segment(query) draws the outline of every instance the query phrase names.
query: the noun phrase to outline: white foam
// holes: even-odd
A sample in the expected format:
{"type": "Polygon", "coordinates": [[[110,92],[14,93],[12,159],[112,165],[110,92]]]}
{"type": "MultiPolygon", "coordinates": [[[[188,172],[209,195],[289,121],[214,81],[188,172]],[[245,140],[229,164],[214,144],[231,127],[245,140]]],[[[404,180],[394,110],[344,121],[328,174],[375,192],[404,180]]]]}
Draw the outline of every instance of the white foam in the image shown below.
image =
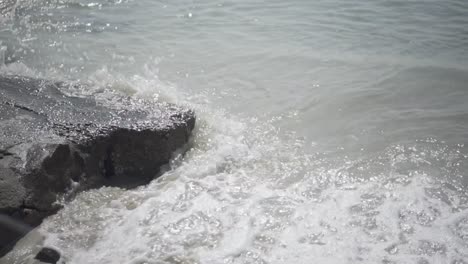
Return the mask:
{"type": "Polygon", "coordinates": [[[461,192],[444,188],[444,179],[436,180],[439,175],[430,175],[438,166],[434,161],[466,161],[466,157],[436,143],[426,143],[421,146],[389,146],[381,156],[362,160],[339,160],[306,154],[299,140],[280,137],[276,128],[269,123],[261,123],[255,119],[243,119],[227,115],[221,110],[212,110],[205,100],[192,100],[194,96],[180,93],[175,86],[155,78],[156,73],[147,67],[146,75],[127,78],[120,76],[114,80],[107,69],[93,76],[95,83],[126,91],[136,97],[158,96],[194,108],[198,117],[192,147],[177,166],[147,186],[125,191],[115,188],[103,188],[82,193],[55,216],[48,218],[38,231],[47,236],[44,244],[60,248],[65,263],[299,263],[425,263],[447,263],[468,258],[467,219],[466,200],[461,192]],[[451,198],[446,201],[436,194],[446,194],[451,198]]]}

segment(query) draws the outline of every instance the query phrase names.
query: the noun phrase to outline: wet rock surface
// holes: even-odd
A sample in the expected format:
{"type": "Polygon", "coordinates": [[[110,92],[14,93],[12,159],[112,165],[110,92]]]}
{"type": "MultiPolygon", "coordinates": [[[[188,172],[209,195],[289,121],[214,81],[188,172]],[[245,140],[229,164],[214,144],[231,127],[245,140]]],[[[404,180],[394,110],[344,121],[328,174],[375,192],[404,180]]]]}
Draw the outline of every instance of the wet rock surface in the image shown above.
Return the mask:
{"type": "Polygon", "coordinates": [[[44,247],[39,252],[34,258],[44,263],[50,263],[54,264],[58,262],[60,259],[60,253],[55,250],[50,248],[44,247]]]}
{"type": "MultiPolygon", "coordinates": [[[[66,84],[15,76],[0,76],[0,214],[13,221],[19,221],[31,226],[37,226],[43,219],[59,210],[61,206],[57,201],[68,198],[78,191],[103,186],[114,186],[130,188],[147,183],[156,177],[163,165],[168,163],[174,151],[186,143],[195,123],[194,112],[173,105],[153,102],[143,102],[117,95],[110,100],[98,100],[94,98],[71,96],[64,93],[68,88],[66,84]]],[[[5,252],[8,244],[24,235],[23,232],[15,232],[10,229],[11,234],[8,238],[2,237],[0,252],[5,252]]],[[[5,222],[0,221],[0,228],[7,229],[5,222]]]]}

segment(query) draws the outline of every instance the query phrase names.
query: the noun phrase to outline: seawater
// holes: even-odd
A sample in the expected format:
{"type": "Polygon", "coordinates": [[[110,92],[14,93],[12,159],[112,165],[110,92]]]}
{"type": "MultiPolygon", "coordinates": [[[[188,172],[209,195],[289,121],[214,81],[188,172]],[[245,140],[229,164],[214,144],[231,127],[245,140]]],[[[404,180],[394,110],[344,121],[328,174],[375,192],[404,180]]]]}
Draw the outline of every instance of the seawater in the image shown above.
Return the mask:
{"type": "MultiPolygon", "coordinates": [[[[150,97],[183,105],[196,110],[198,121],[189,152],[174,157],[169,171],[149,185],[132,190],[104,188],[83,193],[56,215],[49,218],[35,231],[45,238],[40,244],[60,249],[65,263],[272,263],[468,263],[468,81],[468,2],[460,0],[316,1],[245,1],[183,0],[179,1],[121,0],[80,1],[4,0],[0,3],[0,43],[1,73],[82,82],[88,84],[77,92],[98,97],[113,91],[144,99],[150,97]]],[[[24,263],[31,252],[26,248],[16,248],[8,262],[24,263]]]]}

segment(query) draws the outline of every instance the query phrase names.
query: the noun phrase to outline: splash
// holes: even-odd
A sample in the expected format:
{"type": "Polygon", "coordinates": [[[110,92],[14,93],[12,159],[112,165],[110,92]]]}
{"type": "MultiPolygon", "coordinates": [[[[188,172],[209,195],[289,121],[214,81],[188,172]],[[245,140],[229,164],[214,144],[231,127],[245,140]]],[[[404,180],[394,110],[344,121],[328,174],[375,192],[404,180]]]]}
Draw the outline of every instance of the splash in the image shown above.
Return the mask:
{"type": "Polygon", "coordinates": [[[37,230],[45,236],[43,244],[60,249],[65,263],[230,263],[333,263],[461,263],[468,258],[468,216],[467,212],[468,200],[463,172],[467,157],[464,146],[450,146],[433,139],[422,140],[410,145],[390,145],[383,151],[370,157],[341,158],[323,153],[306,153],[303,141],[292,136],[285,136],[274,125],[274,118],[268,122],[228,115],[221,110],[214,110],[202,100],[195,100],[189,95],[180,93],[175,86],[155,78],[154,66],[147,66],[145,74],[128,78],[110,73],[108,69],[98,71],[91,78],[98,88],[105,84],[110,88],[123,91],[136,98],[160,97],[190,106],[197,111],[199,120],[190,149],[187,153],[175,157],[168,172],[147,186],[127,191],[116,188],[103,188],[83,193],[56,215],[50,218],[37,230]]]}

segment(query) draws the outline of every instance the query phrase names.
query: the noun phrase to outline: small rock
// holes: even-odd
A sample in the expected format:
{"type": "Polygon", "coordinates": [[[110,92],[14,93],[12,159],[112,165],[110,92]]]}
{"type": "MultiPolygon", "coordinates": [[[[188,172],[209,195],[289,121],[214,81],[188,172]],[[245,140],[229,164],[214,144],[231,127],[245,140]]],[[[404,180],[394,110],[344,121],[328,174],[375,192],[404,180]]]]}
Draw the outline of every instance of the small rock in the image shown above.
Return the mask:
{"type": "Polygon", "coordinates": [[[57,263],[60,258],[60,253],[55,250],[50,248],[45,247],[41,249],[41,250],[35,257],[35,259],[45,263],[53,263],[53,264],[57,263]]]}

